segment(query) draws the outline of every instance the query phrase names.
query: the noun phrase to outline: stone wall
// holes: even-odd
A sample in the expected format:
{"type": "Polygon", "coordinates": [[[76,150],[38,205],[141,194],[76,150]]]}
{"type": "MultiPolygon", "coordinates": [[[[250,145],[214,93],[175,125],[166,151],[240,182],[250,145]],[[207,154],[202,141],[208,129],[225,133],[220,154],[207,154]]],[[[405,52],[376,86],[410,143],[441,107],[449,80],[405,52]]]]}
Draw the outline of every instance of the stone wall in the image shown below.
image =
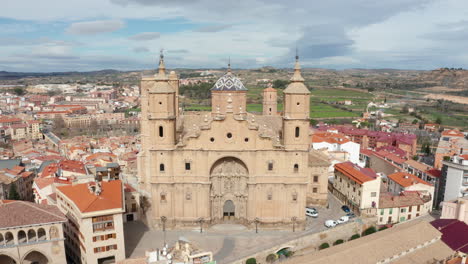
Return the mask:
{"type": "Polygon", "coordinates": [[[296,251],[307,248],[307,250],[317,250],[322,243],[328,243],[331,247],[335,241],[339,239],[346,241],[354,234],[361,234],[363,230],[371,226],[376,226],[376,218],[371,218],[367,219],[354,221],[344,225],[340,225],[334,228],[328,229],[319,233],[301,234],[296,238],[286,242],[282,242],[275,246],[266,248],[263,250],[252,255],[235,260],[230,259],[225,263],[238,264],[245,264],[247,259],[256,257],[257,263],[266,263],[266,258],[269,254],[274,253],[283,248],[289,248],[293,251],[296,251]]]}

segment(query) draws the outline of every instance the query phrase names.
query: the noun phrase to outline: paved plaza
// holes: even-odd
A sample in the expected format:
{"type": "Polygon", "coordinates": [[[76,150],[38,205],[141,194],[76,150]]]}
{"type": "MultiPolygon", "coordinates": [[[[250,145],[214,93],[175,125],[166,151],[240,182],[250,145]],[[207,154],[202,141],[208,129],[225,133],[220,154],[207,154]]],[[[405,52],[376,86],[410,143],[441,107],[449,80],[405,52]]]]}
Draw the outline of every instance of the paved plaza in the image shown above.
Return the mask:
{"type": "Polygon", "coordinates": [[[326,229],[324,222],[329,219],[337,219],[345,214],[341,209],[341,204],[333,195],[329,195],[329,208],[317,208],[319,212],[319,218],[314,218],[308,217],[306,230],[293,232],[291,227],[291,230],[262,230],[260,227],[257,234],[254,229],[248,229],[240,225],[223,224],[214,226],[205,230],[201,234],[199,228],[195,228],[191,230],[167,230],[165,233],[160,230],[149,230],[140,222],[130,222],[126,224],[125,229],[126,251],[127,257],[139,257],[144,256],[146,250],[162,248],[165,239],[167,244],[172,245],[181,237],[188,240],[196,246],[203,250],[213,252],[215,260],[220,264],[227,263],[243,257],[251,255],[261,250],[273,247],[305,234],[320,232],[326,229]]]}

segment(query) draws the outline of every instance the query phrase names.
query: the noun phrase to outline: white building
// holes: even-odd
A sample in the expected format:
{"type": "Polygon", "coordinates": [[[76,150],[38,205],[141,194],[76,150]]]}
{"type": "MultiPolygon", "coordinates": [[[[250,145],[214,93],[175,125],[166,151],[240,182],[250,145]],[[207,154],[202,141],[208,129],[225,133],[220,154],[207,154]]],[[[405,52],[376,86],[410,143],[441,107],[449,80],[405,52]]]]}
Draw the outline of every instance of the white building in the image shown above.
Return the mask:
{"type": "Polygon", "coordinates": [[[409,220],[426,215],[432,210],[432,197],[425,192],[413,191],[403,191],[398,195],[394,195],[390,193],[381,194],[377,212],[377,224],[379,225],[400,223],[409,220]]]}
{"type": "Polygon", "coordinates": [[[443,161],[442,175],[440,184],[441,188],[440,192],[443,193],[442,201],[447,201],[454,200],[460,197],[468,196],[468,154],[464,154],[466,155],[461,155],[452,157],[451,161],[443,161]]]}
{"type": "Polygon", "coordinates": [[[388,175],[388,191],[394,195],[398,195],[405,191],[418,191],[427,196],[431,198],[431,209],[432,205],[434,196],[434,186],[412,174],[404,172],[399,172],[388,175]]]}

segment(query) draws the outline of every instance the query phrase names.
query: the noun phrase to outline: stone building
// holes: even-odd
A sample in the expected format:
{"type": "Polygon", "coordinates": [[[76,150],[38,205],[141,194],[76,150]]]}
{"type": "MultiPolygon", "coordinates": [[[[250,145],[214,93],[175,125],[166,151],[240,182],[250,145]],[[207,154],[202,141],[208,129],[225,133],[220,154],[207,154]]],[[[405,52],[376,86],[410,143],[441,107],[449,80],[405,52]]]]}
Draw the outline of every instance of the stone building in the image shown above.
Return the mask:
{"type": "Polygon", "coordinates": [[[212,111],[191,113],[178,108],[179,79],[173,71],[166,76],[164,60],[161,54],[158,73],[153,76],[143,77],[141,83],[142,98],[141,131],[142,149],[138,158],[138,176],[141,189],[146,191],[146,195],[151,196],[151,208],[146,215],[152,228],[163,224],[169,227],[198,225],[201,220],[207,225],[228,222],[252,226],[255,221],[264,226],[283,227],[294,224],[303,225],[305,221],[305,208],[308,202],[320,205],[327,205],[327,169],[329,165],[324,156],[310,148],[309,121],[310,93],[304,83],[297,57],[291,84],[284,90],[284,112],[276,115],[276,93],[270,86],[263,94],[272,96],[265,99],[263,115],[257,115],[246,112],[247,89],[229,68],[227,73],[218,80],[211,90],[212,111]]]}
{"type": "Polygon", "coordinates": [[[0,201],[0,263],[5,264],[35,263],[38,264],[61,264],[66,263],[66,256],[64,247],[63,224],[68,220],[56,206],[44,205],[21,201],[0,201]]]}

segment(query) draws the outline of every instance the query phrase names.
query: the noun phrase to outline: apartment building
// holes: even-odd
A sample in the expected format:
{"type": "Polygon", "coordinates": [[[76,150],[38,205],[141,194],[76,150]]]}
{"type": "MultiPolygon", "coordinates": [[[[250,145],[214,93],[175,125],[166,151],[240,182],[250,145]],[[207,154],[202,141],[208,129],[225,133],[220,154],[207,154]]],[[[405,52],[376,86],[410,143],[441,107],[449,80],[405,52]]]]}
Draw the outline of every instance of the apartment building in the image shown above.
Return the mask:
{"type": "Polygon", "coordinates": [[[65,244],[69,260],[77,263],[90,264],[113,263],[125,259],[125,250],[123,226],[123,215],[125,211],[125,207],[123,191],[123,183],[119,180],[105,182],[94,182],[65,186],[61,186],[57,187],[57,205],[62,212],[66,215],[69,221],[65,227],[65,233],[66,239],[65,244]]]}
{"type": "Polygon", "coordinates": [[[399,172],[388,175],[388,191],[394,195],[398,195],[405,191],[418,191],[431,198],[431,209],[432,205],[434,196],[434,186],[431,184],[423,180],[412,174],[404,172],[399,172]]]}
{"type": "Polygon", "coordinates": [[[379,225],[400,223],[412,219],[428,214],[432,209],[432,197],[425,192],[411,191],[404,191],[397,195],[389,193],[381,194],[380,197],[377,213],[377,224],[379,225]]]}
{"type": "Polygon", "coordinates": [[[447,130],[443,131],[438,144],[435,155],[434,168],[441,169],[443,165],[443,161],[452,157],[452,156],[459,155],[468,154],[468,139],[466,139],[464,133],[457,130],[447,130]]]}
{"type": "Polygon", "coordinates": [[[442,173],[439,186],[440,201],[448,201],[453,200],[459,197],[463,197],[468,196],[468,154],[462,155],[454,156],[449,160],[443,162],[442,173]]]}
{"type": "Polygon", "coordinates": [[[381,180],[381,177],[375,173],[372,169],[359,167],[350,162],[335,164],[335,177],[333,183],[333,192],[337,197],[354,211],[361,214],[371,215],[375,213],[379,200],[381,180]]]}

